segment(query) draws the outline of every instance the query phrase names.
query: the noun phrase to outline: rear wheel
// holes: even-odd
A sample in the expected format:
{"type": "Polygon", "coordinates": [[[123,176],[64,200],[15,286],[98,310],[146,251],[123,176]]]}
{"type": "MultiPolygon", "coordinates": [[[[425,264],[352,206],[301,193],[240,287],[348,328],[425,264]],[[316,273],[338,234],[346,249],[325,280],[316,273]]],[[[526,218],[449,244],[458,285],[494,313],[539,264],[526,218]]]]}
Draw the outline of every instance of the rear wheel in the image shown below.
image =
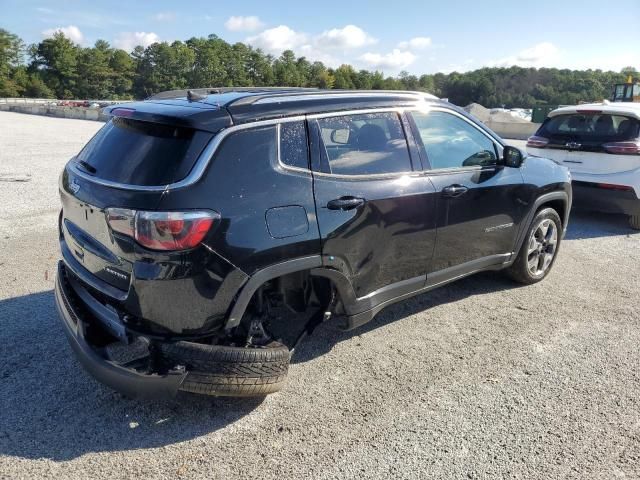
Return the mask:
{"type": "Polygon", "coordinates": [[[562,224],[559,216],[553,208],[544,208],[537,213],[527,233],[526,237],[515,261],[506,271],[510,277],[520,283],[527,284],[537,283],[546,277],[554,264],[560,244],[561,238],[562,224]]]}
{"type": "Polygon", "coordinates": [[[636,230],[640,230],[640,215],[631,215],[629,218],[629,223],[631,228],[636,230]]]}

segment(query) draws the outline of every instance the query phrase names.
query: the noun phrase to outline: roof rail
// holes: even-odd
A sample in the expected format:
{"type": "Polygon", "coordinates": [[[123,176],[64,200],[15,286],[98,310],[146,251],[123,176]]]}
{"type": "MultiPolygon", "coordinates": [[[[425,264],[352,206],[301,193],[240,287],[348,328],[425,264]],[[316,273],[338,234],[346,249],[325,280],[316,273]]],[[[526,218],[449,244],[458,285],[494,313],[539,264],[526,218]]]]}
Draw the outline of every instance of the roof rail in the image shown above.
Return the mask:
{"type": "Polygon", "coordinates": [[[307,92],[305,91],[316,92],[320,90],[314,88],[292,87],[206,87],[208,88],[184,89],[172,90],[160,92],[147,98],[148,100],[155,99],[153,100],[187,97],[189,91],[199,95],[205,95],[220,94],[234,92],[241,92],[261,94],[274,93],[301,92],[307,92]]]}
{"type": "Polygon", "coordinates": [[[437,97],[424,92],[393,90],[331,90],[309,89],[300,89],[292,91],[285,91],[277,90],[265,92],[258,92],[254,95],[248,95],[234,100],[228,103],[236,106],[241,105],[291,102],[303,100],[305,101],[314,100],[325,100],[345,97],[358,98],[395,97],[396,98],[420,98],[437,99],[437,97]]]}

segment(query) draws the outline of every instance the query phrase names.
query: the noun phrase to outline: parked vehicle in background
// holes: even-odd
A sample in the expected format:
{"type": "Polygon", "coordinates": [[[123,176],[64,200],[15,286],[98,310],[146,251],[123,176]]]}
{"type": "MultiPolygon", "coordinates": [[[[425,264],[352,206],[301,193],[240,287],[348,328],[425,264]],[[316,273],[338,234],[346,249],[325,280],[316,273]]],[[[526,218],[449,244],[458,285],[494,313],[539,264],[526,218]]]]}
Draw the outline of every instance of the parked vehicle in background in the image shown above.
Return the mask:
{"type": "Polygon", "coordinates": [[[631,228],[640,230],[640,103],[614,103],[604,102],[565,107],[554,110],[527,143],[527,152],[531,155],[549,158],[570,168],[574,194],[574,206],[610,213],[622,213],[629,216],[631,228]]]}
{"type": "Polygon", "coordinates": [[[104,383],[131,396],[157,397],[183,391],[215,395],[262,395],[280,390],[287,374],[291,350],[321,322],[335,315],[351,330],[367,322],[388,305],[482,270],[504,270],[514,279],[527,285],[543,280],[552,268],[567,225],[572,196],[568,170],[546,159],[528,158],[458,108],[430,96],[411,92],[291,90],[249,88],[167,92],[148,100],[107,108],[112,118],[65,168],[60,178],[62,209],[59,221],[61,253],[56,282],[56,303],[70,342],[85,368],[104,383]],[[289,317],[273,313],[287,310],[289,317]]]}

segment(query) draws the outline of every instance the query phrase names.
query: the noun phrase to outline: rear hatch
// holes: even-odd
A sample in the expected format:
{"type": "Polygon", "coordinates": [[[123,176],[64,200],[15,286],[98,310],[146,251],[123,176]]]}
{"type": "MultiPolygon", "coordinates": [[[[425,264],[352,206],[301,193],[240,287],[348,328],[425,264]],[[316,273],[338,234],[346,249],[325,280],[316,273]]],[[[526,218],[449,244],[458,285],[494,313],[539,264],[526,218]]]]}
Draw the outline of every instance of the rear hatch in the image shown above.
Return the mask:
{"type": "Polygon", "coordinates": [[[68,261],[75,262],[96,277],[123,292],[129,289],[134,258],[134,240],[125,236],[114,234],[107,221],[107,208],[116,208],[147,211],[155,211],[163,195],[172,185],[188,177],[201,154],[215,133],[210,130],[229,124],[227,112],[222,113],[218,123],[210,121],[202,127],[185,114],[184,110],[202,112],[202,108],[153,104],[145,102],[112,109],[113,116],[87,144],[77,156],[68,163],[60,180],[60,190],[62,209],[60,230],[65,240],[62,244],[63,254],[68,261]]]}
{"type": "Polygon", "coordinates": [[[640,121],[633,117],[596,111],[577,112],[550,117],[542,125],[534,137],[529,140],[528,150],[537,155],[544,156],[563,164],[575,173],[606,174],[623,172],[640,168],[640,154],[619,153],[640,138],[640,121]]]}

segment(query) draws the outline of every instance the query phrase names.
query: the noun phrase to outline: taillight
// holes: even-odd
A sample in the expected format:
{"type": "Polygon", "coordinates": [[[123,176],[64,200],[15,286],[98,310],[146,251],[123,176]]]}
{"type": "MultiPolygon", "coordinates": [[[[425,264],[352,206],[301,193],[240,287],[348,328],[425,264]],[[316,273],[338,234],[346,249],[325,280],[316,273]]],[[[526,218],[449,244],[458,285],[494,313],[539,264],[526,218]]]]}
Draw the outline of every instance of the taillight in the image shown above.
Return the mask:
{"type": "Polygon", "coordinates": [[[625,141],[621,142],[614,142],[603,144],[603,148],[609,153],[616,154],[626,154],[635,155],[640,154],[640,141],[625,141]]]}
{"type": "Polygon", "coordinates": [[[546,137],[536,136],[535,135],[528,138],[526,146],[529,147],[538,148],[542,148],[546,147],[549,142],[549,139],[545,138],[546,137]]]}
{"type": "Polygon", "coordinates": [[[149,249],[166,251],[190,249],[200,244],[219,215],[213,212],[205,211],[170,212],[161,212],[135,211],[127,209],[109,208],[106,213],[108,223],[114,231],[124,234],[133,238],[141,245],[149,249]]]}

